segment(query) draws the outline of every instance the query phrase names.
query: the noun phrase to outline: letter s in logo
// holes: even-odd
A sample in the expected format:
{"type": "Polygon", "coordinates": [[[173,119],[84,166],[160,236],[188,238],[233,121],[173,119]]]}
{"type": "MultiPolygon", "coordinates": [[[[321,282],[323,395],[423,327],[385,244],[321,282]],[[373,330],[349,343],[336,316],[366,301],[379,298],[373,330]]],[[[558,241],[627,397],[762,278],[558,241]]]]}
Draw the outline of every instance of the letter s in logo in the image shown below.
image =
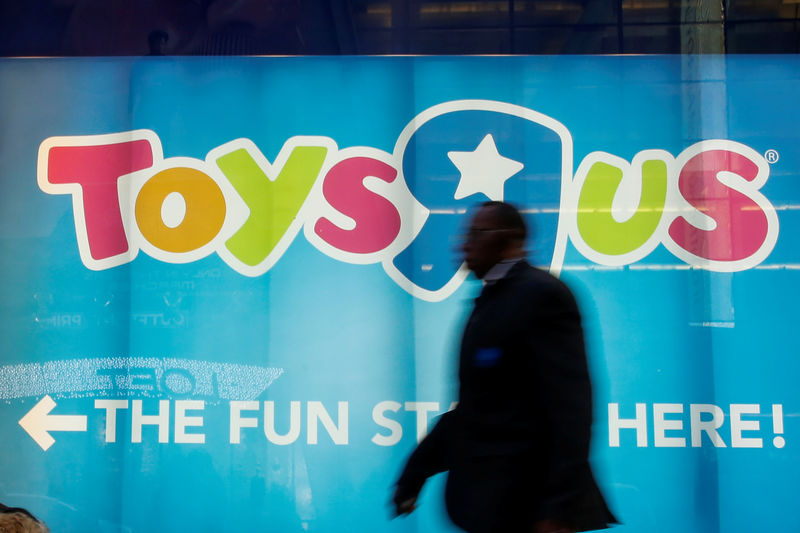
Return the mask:
{"type": "Polygon", "coordinates": [[[683,201],[677,208],[681,214],[670,225],[665,246],[674,254],[688,263],[695,264],[714,271],[732,272],[751,268],[762,262],[771,252],[777,240],[779,223],[774,207],[759,190],[765,183],[770,173],[769,164],[759,153],[742,144],[725,140],[711,140],[698,142],[682,152],[678,158],[680,172],[677,185],[683,201]]]}
{"type": "Polygon", "coordinates": [[[562,196],[572,177],[572,140],[568,130],[556,120],[521,106],[487,100],[463,100],[445,103],[429,108],[413,119],[399,136],[394,152],[394,159],[401,162],[401,171],[408,188],[427,213],[421,228],[409,245],[383,266],[388,274],[407,291],[422,299],[436,301],[446,298],[458,288],[468,274],[459,252],[459,235],[465,231],[467,209],[487,200],[500,200],[514,203],[525,215],[535,237],[528,243],[533,263],[550,268],[551,272],[559,273],[563,260],[567,238],[565,229],[558,224],[562,196]]]}

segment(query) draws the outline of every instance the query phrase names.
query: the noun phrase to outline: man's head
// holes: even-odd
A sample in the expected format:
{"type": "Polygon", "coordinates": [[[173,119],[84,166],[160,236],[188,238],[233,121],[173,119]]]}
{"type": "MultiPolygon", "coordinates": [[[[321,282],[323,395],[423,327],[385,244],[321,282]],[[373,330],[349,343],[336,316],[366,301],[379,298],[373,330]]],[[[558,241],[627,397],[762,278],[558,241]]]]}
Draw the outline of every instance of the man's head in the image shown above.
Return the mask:
{"type": "Polygon", "coordinates": [[[524,246],[527,234],[526,226],[523,218],[517,209],[512,205],[504,202],[490,201],[482,203],[472,218],[462,248],[467,267],[481,280],[495,264],[503,260],[524,256],[524,246]]]}

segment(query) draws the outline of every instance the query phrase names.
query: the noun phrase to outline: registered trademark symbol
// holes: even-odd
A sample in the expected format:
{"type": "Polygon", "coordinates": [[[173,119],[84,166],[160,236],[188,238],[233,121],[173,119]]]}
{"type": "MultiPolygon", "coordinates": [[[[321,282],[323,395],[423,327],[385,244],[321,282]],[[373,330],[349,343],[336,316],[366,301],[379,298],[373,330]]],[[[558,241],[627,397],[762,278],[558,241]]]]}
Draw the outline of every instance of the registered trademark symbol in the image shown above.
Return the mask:
{"type": "Polygon", "coordinates": [[[770,149],[765,152],[764,156],[768,163],[773,164],[779,161],[779,154],[776,150],[772,149],[770,149]]]}

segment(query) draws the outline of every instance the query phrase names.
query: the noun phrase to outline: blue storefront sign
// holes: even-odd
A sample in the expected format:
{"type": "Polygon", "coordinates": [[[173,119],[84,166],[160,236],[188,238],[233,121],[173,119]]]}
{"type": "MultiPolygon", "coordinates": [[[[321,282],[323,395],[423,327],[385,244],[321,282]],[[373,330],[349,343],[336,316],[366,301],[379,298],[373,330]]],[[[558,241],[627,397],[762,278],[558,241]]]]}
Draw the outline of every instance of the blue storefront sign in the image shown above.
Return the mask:
{"type": "Polygon", "coordinates": [[[595,392],[593,467],[626,532],[746,532],[800,527],[790,508],[798,466],[794,314],[800,278],[798,176],[800,165],[799,59],[787,56],[629,57],[245,58],[10,59],[0,61],[0,273],[5,281],[0,315],[0,502],[30,509],[55,531],[454,531],[443,511],[441,476],[426,486],[418,512],[392,521],[387,503],[402,463],[437,415],[451,409],[457,390],[455,357],[461,327],[480,284],[468,274],[457,251],[473,205],[488,199],[512,201],[534,228],[528,246],[531,262],[561,277],[576,293],[583,315],[595,392]]]}

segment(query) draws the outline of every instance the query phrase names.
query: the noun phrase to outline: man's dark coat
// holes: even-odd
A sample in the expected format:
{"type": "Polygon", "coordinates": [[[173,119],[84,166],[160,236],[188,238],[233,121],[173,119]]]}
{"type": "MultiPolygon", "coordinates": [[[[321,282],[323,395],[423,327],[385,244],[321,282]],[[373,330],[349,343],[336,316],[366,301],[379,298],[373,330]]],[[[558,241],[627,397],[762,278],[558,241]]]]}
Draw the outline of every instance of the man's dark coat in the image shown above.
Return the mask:
{"type": "Polygon", "coordinates": [[[471,532],[531,531],[533,523],[544,518],[563,521],[577,531],[606,528],[614,520],[594,480],[588,460],[592,419],[592,395],[579,312],[571,291],[555,277],[520,260],[505,277],[485,287],[475,304],[462,338],[459,372],[460,386],[458,407],[443,416],[413,453],[397,484],[396,502],[417,494],[428,476],[449,470],[445,500],[449,515],[457,525],[471,532]]]}

